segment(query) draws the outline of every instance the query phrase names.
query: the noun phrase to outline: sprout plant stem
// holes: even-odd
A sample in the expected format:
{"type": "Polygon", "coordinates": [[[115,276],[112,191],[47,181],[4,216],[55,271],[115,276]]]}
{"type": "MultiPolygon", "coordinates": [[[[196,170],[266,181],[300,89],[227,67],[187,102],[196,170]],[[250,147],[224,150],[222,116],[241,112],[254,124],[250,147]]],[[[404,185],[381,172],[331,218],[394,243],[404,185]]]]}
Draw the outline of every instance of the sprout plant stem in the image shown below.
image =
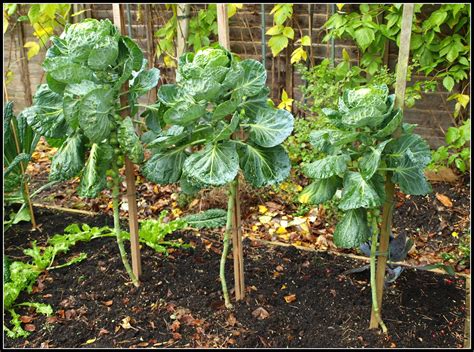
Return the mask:
{"type": "Polygon", "coordinates": [[[371,242],[370,265],[370,275],[372,299],[372,306],[374,315],[378,323],[382,329],[385,335],[387,333],[387,328],[384,323],[381,317],[378,304],[377,296],[376,273],[376,261],[378,238],[378,230],[377,221],[375,216],[373,216],[372,221],[372,237],[371,242]]]}
{"type": "Polygon", "coordinates": [[[230,302],[227,286],[225,278],[225,263],[229,248],[229,243],[230,235],[232,231],[232,219],[235,208],[235,201],[236,183],[234,179],[229,185],[228,203],[226,228],[224,234],[223,245],[223,249],[220,264],[220,278],[226,307],[231,309],[232,305],[230,302]]]}
{"type": "Polygon", "coordinates": [[[117,165],[115,157],[112,163],[113,177],[112,175],[113,182],[112,193],[113,203],[114,229],[118,246],[119,248],[121,258],[125,268],[131,280],[136,287],[138,287],[139,283],[131,268],[124,245],[121,235],[119,213],[119,197],[120,193],[119,188],[120,180],[119,171],[117,165]]]}

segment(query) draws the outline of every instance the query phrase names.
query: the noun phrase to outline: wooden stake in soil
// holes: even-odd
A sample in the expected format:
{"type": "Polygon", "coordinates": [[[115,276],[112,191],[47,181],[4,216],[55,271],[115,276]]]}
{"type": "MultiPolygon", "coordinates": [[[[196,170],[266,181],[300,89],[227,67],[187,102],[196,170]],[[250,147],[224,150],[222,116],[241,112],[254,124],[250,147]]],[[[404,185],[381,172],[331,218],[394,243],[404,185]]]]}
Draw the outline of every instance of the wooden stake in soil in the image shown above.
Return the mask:
{"type": "Polygon", "coordinates": [[[471,326],[471,313],[470,309],[471,303],[470,301],[471,297],[471,288],[470,277],[466,277],[466,318],[465,322],[464,339],[464,348],[470,349],[471,347],[471,336],[470,332],[471,326]]]}
{"type": "MultiPolygon", "coordinates": [[[[245,296],[244,271],[242,241],[240,207],[240,202],[238,182],[238,175],[234,182],[235,182],[234,209],[234,213],[232,219],[232,236],[233,248],[234,270],[235,292],[236,301],[243,299],[245,296]]],[[[227,9],[227,4],[217,4],[217,11],[218,31],[219,41],[220,45],[230,51],[229,29],[227,9]]]]}
{"type": "MultiPolygon", "coordinates": [[[[125,169],[127,188],[127,195],[129,219],[132,265],[133,274],[139,279],[142,271],[141,268],[141,263],[139,242],[137,209],[134,167],[133,163],[125,155],[125,169]]],[[[120,32],[124,35],[124,21],[122,5],[118,4],[113,4],[113,14],[114,24],[118,27],[120,32]]],[[[122,94],[120,97],[120,103],[122,107],[128,105],[128,99],[126,94],[122,94]]],[[[125,117],[129,116],[129,109],[125,109],[120,111],[121,117],[125,117]]],[[[128,83],[126,81],[122,87],[122,92],[129,90],[128,83]]]]}
{"type": "MultiPolygon", "coordinates": [[[[149,69],[153,68],[155,63],[155,59],[153,33],[152,17],[152,13],[151,4],[144,4],[144,18],[146,33],[146,38],[148,58],[148,65],[149,69]]],[[[148,103],[154,103],[157,98],[157,88],[153,87],[148,94],[148,103]]]]}
{"type": "MultiPolygon", "coordinates": [[[[386,199],[383,206],[382,221],[380,233],[379,255],[377,261],[376,283],[378,308],[381,316],[382,310],[382,302],[388,249],[393,217],[394,195],[395,186],[391,181],[392,174],[389,170],[386,175],[385,189],[386,199]]],[[[414,9],[414,4],[404,4],[403,8],[401,36],[396,77],[395,100],[395,108],[399,108],[403,110],[405,96],[407,72],[409,56],[411,33],[414,9]]],[[[372,307],[369,329],[375,329],[379,325],[373,308],[372,307]]],[[[401,132],[399,126],[392,136],[397,139],[401,132]]]]}
{"type": "Polygon", "coordinates": [[[176,50],[177,52],[177,59],[187,50],[186,40],[187,41],[189,29],[190,5],[191,4],[177,4],[177,46],[176,50]]]}

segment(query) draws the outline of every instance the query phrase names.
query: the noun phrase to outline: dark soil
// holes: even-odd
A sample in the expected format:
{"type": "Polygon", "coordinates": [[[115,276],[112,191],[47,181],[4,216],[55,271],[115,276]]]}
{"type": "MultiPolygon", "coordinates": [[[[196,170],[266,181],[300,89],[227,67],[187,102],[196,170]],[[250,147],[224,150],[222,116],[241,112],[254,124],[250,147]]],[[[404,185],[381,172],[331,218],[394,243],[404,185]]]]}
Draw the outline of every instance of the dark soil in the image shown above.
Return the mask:
{"type": "MultiPolygon", "coordinates": [[[[433,192],[425,196],[408,196],[398,193],[397,198],[398,202],[394,211],[393,226],[398,232],[406,231],[409,237],[414,240],[419,255],[428,259],[434,258],[439,263],[442,254],[452,253],[456,255],[458,246],[463,237],[469,234],[470,212],[470,183],[469,174],[461,182],[454,184],[439,182],[432,184],[433,192]],[[447,206],[438,200],[436,195],[448,197],[453,205],[447,206]],[[453,232],[458,232],[458,237],[451,236],[453,232]]],[[[462,263],[446,261],[446,264],[454,265],[456,270],[470,272],[469,260],[462,263]]]]}
{"type": "MultiPolygon", "coordinates": [[[[292,247],[268,247],[244,239],[246,294],[245,301],[234,303],[234,310],[224,310],[218,273],[221,247],[218,235],[212,238],[190,232],[181,232],[169,237],[181,239],[196,246],[193,250],[175,249],[167,258],[144,246],[142,250],[143,277],[141,286],[137,288],[130,284],[119,257],[117,246],[113,238],[105,238],[78,244],[66,256],[71,257],[83,251],[89,255],[87,259],[73,266],[51,271],[40,277],[41,285],[34,294],[22,293],[18,300],[50,303],[55,313],[54,317],[37,316],[26,308],[19,307],[15,309],[20,315],[32,316],[35,329],[27,339],[12,339],[5,337],[5,345],[10,348],[27,347],[462,347],[465,315],[465,281],[423,271],[405,270],[397,281],[385,290],[383,313],[390,336],[384,337],[380,332],[367,330],[371,303],[368,271],[345,277],[341,272],[361,264],[352,260],[323,253],[300,251],[292,247]]],[[[22,256],[21,248],[27,247],[31,239],[43,245],[48,237],[63,231],[64,227],[75,222],[98,226],[112,223],[110,218],[104,216],[92,218],[37,209],[37,219],[42,225],[42,232],[29,232],[30,225],[25,222],[13,227],[4,234],[6,254],[18,258],[22,256]]],[[[226,275],[229,287],[233,286],[232,260],[228,258],[226,275]]],[[[8,326],[10,317],[8,313],[3,317],[8,326]]]]}

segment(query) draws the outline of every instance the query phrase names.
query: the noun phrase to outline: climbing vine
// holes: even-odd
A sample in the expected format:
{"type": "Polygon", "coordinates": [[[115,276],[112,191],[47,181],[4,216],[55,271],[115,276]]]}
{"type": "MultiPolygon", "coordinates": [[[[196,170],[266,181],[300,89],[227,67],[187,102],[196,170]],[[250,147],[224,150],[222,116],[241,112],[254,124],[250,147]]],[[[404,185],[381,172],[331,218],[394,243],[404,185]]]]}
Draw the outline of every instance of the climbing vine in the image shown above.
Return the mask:
{"type": "MultiPolygon", "coordinates": [[[[429,5],[416,4],[410,48],[413,65],[416,69],[416,73],[427,76],[426,81],[417,84],[428,85],[430,90],[437,85],[437,80],[441,81],[443,86],[448,92],[452,92],[456,84],[468,79],[470,67],[470,27],[465,25],[470,22],[470,4],[443,4],[431,12],[428,17],[421,11],[423,6],[429,5]]],[[[338,6],[339,11],[330,17],[325,26],[329,31],[322,41],[327,41],[332,38],[353,39],[357,44],[361,53],[360,64],[371,76],[382,68],[384,55],[389,41],[394,41],[398,46],[400,41],[402,10],[402,4],[361,4],[358,11],[349,10],[345,7],[338,6]]],[[[467,107],[468,95],[464,94],[467,87],[466,85],[460,94],[452,94],[448,99],[457,101],[455,116],[460,115],[461,107],[467,107]]]]}

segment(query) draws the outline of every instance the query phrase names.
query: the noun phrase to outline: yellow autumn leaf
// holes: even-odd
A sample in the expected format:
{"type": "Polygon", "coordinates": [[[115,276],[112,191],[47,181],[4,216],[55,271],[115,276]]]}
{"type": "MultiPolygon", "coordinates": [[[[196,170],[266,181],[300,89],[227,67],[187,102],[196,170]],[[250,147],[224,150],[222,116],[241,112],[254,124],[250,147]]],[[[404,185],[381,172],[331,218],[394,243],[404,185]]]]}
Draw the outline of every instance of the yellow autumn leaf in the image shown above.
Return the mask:
{"type": "Polygon", "coordinates": [[[299,199],[298,199],[300,203],[304,204],[308,203],[309,199],[309,194],[307,193],[303,193],[305,194],[300,195],[299,199]]]}
{"type": "Polygon", "coordinates": [[[183,213],[181,209],[177,208],[173,208],[171,212],[172,213],[174,217],[178,217],[183,213]]]}
{"type": "Polygon", "coordinates": [[[297,185],[296,189],[298,190],[296,191],[300,191],[304,188],[300,185],[297,185]]]}
{"type": "Polygon", "coordinates": [[[276,231],[277,234],[283,234],[287,233],[287,231],[285,227],[281,226],[280,225],[276,231]]]}
{"type": "Polygon", "coordinates": [[[259,213],[264,214],[268,212],[268,208],[267,207],[263,205],[259,205],[258,207],[259,209],[259,213]]]}
{"type": "Polygon", "coordinates": [[[344,6],[344,4],[336,4],[337,7],[340,12],[344,6]]]}
{"type": "Polygon", "coordinates": [[[299,225],[300,227],[303,231],[303,232],[308,233],[310,232],[309,228],[307,224],[308,223],[303,223],[299,225]]]}
{"type": "Polygon", "coordinates": [[[86,344],[90,344],[96,341],[96,338],[93,338],[88,340],[83,344],[85,345],[86,344]]]}
{"type": "Polygon", "coordinates": [[[35,56],[39,53],[40,47],[38,43],[37,42],[29,41],[24,44],[24,47],[28,49],[27,55],[28,59],[28,60],[35,56]]]}
{"type": "Polygon", "coordinates": [[[3,33],[5,34],[8,28],[9,24],[8,19],[4,10],[4,14],[3,25],[4,26],[3,33]]]}
{"type": "Polygon", "coordinates": [[[166,67],[171,68],[176,67],[176,63],[175,62],[169,55],[165,55],[163,59],[164,61],[164,63],[166,67]]]}
{"type": "Polygon", "coordinates": [[[458,238],[458,234],[459,235],[455,230],[453,233],[452,231],[452,236],[456,238],[458,238]]]}
{"type": "Polygon", "coordinates": [[[252,229],[253,232],[256,232],[258,230],[258,226],[256,225],[252,225],[251,229],[252,229]]]}
{"type": "Polygon", "coordinates": [[[344,61],[348,62],[350,61],[350,57],[348,53],[344,47],[342,53],[344,61]]]}
{"type": "Polygon", "coordinates": [[[243,4],[227,4],[228,16],[228,18],[230,18],[236,14],[237,9],[241,9],[243,8],[243,4]]]}

